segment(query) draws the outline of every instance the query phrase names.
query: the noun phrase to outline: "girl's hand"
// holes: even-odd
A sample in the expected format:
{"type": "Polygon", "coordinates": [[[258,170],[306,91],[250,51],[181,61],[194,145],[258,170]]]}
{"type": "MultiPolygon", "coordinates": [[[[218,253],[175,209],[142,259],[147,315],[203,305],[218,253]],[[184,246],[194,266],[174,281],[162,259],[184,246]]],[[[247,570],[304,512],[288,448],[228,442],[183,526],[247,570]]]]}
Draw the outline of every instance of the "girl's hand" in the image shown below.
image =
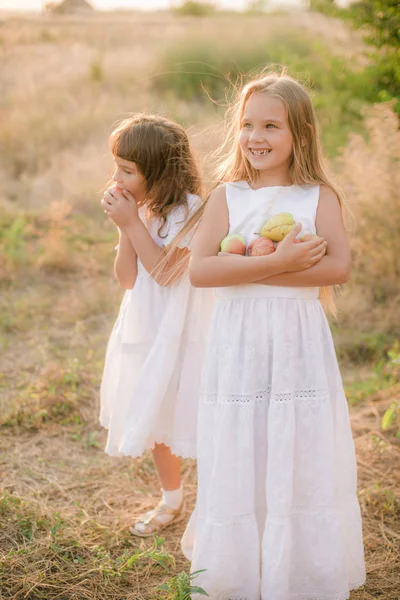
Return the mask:
{"type": "Polygon", "coordinates": [[[292,230],[284,239],[280,244],[276,252],[280,259],[284,261],[284,270],[288,272],[305,270],[311,267],[318,262],[325,255],[327,244],[325,240],[321,238],[316,238],[306,242],[298,243],[294,243],[295,238],[301,230],[301,224],[296,224],[292,230]]]}
{"type": "Polygon", "coordinates": [[[122,229],[131,225],[138,219],[138,209],[136,201],[133,195],[126,190],[119,190],[115,187],[111,187],[104,195],[101,204],[103,206],[105,214],[116,223],[116,225],[122,229]]]}

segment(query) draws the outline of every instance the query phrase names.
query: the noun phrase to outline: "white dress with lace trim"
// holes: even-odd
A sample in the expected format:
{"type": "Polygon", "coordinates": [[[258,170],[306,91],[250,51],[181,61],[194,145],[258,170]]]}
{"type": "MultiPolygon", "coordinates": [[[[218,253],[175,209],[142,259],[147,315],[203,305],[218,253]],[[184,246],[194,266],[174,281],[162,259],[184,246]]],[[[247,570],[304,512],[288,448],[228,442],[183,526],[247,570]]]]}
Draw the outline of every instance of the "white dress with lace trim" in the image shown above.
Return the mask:
{"type": "MultiPolygon", "coordinates": [[[[182,542],[183,553],[192,561],[192,571],[204,569],[195,582],[204,588],[212,600],[347,600],[350,590],[363,584],[365,577],[360,511],[356,493],[357,480],[355,454],[346,400],[329,327],[318,298],[318,288],[289,288],[252,284],[217,289],[204,370],[199,411],[198,449],[198,499],[182,542]]],[[[241,233],[249,243],[267,218],[279,212],[290,212],[308,231],[315,232],[315,219],[319,196],[319,187],[275,187],[252,191],[246,182],[226,186],[231,233],[241,233]]],[[[195,594],[193,600],[202,598],[195,594]]]]}
{"type": "MultiPolygon", "coordinates": [[[[159,286],[138,261],[138,275],[133,289],[125,292],[118,317],[111,334],[107,349],[100,396],[101,402],[100,423],[108,429],[106,452],[114,456],[123,455],[140,456],[145,449],[153,448],[156,443],[163,443],[169,446],[174,454],[186,457],[196,457],[196,437],[200,375],[207,332],[214,296],[211,290],[197,290],[192,287],[187,277],[170,286],[159,286]]],[[[200,199],[196,196],[188,194],[188,211],[183,207],[176,208],[169,216],[166,224],[159,234],[160,221],[156,219],[147,222],[143,210],[139,213],[153,238],[160,247],[170,244],[199,205],[200,199]]],[[[179,247],[191,247],[191,236],[180,241],[179,247]]]]}

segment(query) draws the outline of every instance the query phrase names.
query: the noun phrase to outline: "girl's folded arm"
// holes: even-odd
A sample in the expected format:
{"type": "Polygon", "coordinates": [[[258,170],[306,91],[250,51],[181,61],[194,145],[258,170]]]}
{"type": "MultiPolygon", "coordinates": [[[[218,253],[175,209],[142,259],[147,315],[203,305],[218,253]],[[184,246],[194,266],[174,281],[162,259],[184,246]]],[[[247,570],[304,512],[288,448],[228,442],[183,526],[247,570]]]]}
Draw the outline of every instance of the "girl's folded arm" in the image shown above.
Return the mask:
{"type": "Polygon", "coordinates": [[[229,219],[226,198],[225,186],[220,186],[213,191],[206,206],[198,231],[195,236],[189,270],[190,279],[193,286],[198,287],[219,287],[230,286],[254,282],[265,276],[279,273],[284,271],[283,260],[274,256],[256,257],[251,260],[247,257],[235,255],[231,256],[218,256],[221,241],[227,234],[229,230],[229,219]]]}
{"type": "Polygon", "coordinates": [[[146,270],[159,285],[164,286],[170,285],[180,279],[187,267],[189,256],[189,251],[185,248],[177,248],[168,253],[168,247],[164,248],[159,246],[154,240],[142,221],[138,218],[134,223],[126,228],[126,232],[131,242],[134,247],[141,262],[146,270]]]}
{"type": "Polygon", "coordinates": [[[327,254],[318,262],[310,268],[300,271],[287,272],[261,279],[257,282],[265,285],[302,287],[327,286],[346,283],[349,279],[351,270],[351,254],[349,244],[344,225],[340,203],[335,193],[328,186],[321,186],[316,219],[316,227],[318,234],[327,241],[327,254]]]}
{"type": "Polygon", "coordinates": [[[137,254],[128,236],[125,231],[120,229],[119,232],[119,243],[117,249],[117,254],[114,263],[114,273],[116,278],[122,287],[126,289],[132,289],[135,283],[137,275],[137,254]]]}

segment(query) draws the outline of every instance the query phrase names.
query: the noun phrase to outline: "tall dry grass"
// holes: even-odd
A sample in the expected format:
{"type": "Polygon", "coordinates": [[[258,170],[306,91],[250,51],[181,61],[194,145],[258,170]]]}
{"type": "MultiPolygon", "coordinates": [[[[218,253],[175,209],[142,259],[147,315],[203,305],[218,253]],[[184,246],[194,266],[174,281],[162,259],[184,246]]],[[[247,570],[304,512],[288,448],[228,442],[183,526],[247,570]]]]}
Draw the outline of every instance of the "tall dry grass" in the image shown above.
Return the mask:
{"type": "Polygon", "coordinates": [[[339,302],[342,322],[356,329],[386,333],[396,336],[400,336],[400,134],[398,117],[390,104],[379,104],[365,111],[366,137],[352,135],[342,153],[336,167],[339,179],[346,192],[350,211],[349,222],[353,255],[353,271],[352,278],[339,302]]]}

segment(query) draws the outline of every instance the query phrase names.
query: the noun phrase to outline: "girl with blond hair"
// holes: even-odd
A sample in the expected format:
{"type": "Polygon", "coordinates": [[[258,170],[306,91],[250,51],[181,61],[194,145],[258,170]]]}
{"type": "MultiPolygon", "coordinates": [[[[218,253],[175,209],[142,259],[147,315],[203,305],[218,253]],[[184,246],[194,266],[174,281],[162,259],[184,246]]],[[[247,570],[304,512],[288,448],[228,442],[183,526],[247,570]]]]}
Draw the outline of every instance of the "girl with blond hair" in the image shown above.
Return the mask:
{"type": "Polygon", "coordinates": [[[328,177],[323,164],[315,113],[308,93],[300,83],[285,74],[266,74],[243,87],[232,112],[231,149],[221,169],[221,185],[210,195],[192,251],[190,280],[198,288],[216,287],[216,296],[200,396],[198,440],[198,494],[196,506],[182,541],[183,552],[192,562],[192,571],[202,570],[195,583],[205,589],[213,600],[346,600],[350,590],[363,584],[365,576],[360,510],[356,493],[356,463],[347,404],[330,331],[320,300],[332,308],[331,286],[347,282],[350,272],[350,251],[342,216],[342,195],[328,177]],[[272,253],[263,257],[219,253],[221,240],[229,235],[241,235],[249,245],[270,216],[290,212],[297,224],[272,253]],[[309,241],[294,243],[303,233],[314,234],[309,241]]]}
{"type": "Polygon", "coordinates": [[[156,507],[137,518],[130,529],[131,533],[140,537],[151,536],[182,517],[183,493],[180,478],[180,457],[195,457],[199,376],[213,295],[211,290],[195,290],[190,284],[187,271],[192,237],[203,208],[199,173],[185,130],[179,125],[159,116],[138,114],[119,124],[110,136],[110,147],[115,160],[114,186],[105,193],[101,203],[105,213],[118,226],[119,240],[114,268],[116,277],[126,292],[108,344],[101,388],[101,424],[108,429],[106,452],[113,456],[139,456],[147,449],[151,449],[162,488],[162,499],[156,507]]]}

